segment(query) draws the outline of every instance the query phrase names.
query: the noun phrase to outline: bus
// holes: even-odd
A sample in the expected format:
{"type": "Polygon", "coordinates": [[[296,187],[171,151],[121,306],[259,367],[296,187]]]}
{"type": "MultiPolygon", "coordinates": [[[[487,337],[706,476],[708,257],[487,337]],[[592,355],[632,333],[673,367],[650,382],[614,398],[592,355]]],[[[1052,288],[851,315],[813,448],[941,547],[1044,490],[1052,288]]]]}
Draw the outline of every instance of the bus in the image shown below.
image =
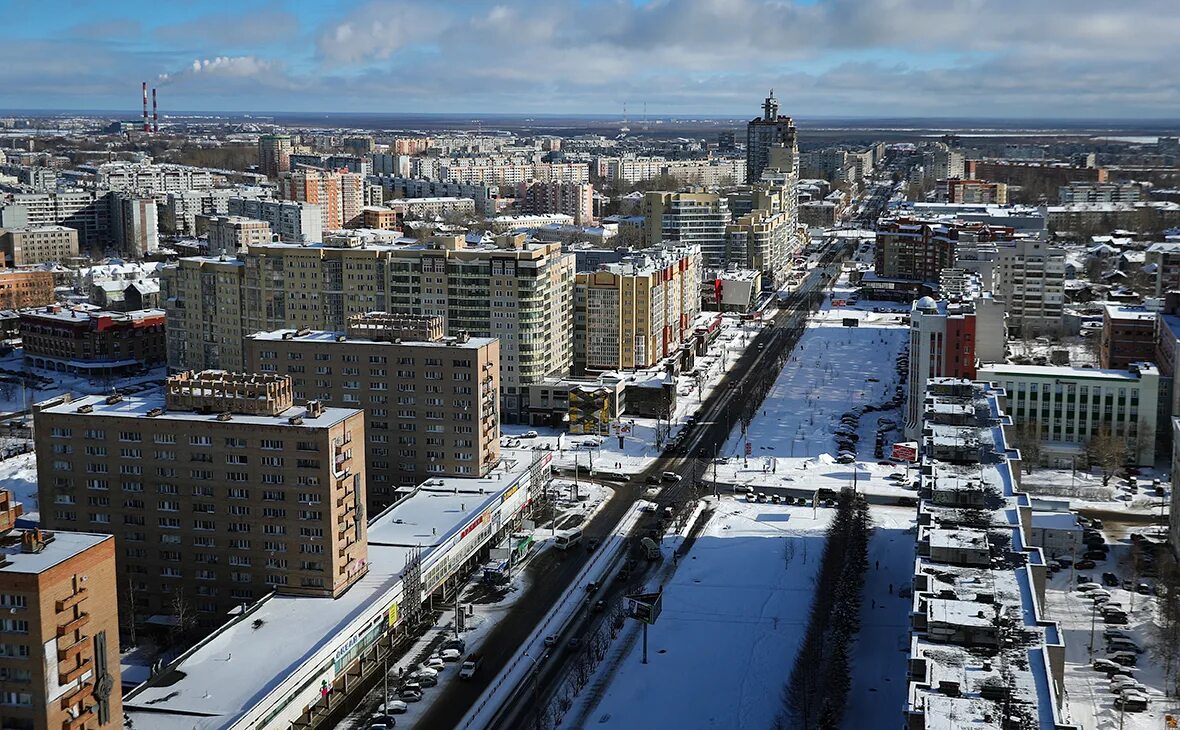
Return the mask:
{"type": "Polygon", "coordinates": [[[557,549],[566,550],[576,545],[582,538],[583,534],[581,530],[567,530],[556,535],[555,540],[555,546],[557,549]]]}

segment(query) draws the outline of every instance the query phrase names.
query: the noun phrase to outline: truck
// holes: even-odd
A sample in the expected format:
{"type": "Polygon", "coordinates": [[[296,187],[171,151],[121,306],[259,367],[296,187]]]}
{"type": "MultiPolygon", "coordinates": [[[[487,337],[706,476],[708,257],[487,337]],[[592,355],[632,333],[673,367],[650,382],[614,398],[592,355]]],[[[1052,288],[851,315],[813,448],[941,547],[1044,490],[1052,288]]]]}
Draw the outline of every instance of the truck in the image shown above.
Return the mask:
{"type": "Polygon", "coordinates": [[[469,679],[473,677],[482,662],[482,655],[473,653],[467,656],[461,667],[458,675],[460,679],[469,679]]]}
{"type": "Polygon", "coordinates": [[[650,561],[659,560],[661,556],[659,547],[655,541],[649,537],[644,537],[640,543],[641,550],[645,558],[650,561]]]}

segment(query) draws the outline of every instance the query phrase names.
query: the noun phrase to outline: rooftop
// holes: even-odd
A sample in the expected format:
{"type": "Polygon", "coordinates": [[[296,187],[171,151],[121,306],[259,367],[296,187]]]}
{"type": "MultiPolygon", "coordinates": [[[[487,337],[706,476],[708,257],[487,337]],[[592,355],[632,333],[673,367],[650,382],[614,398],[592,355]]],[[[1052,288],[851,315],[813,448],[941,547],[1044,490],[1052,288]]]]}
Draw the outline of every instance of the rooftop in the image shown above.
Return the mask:
{"type": "Polygon", "coordinates": [[[69,559],[113,536],[78,532],[42,532],[41,535],[46,539],[40,552],[22,552],[21,534],[19,531],[0,537],[0,574],[40,574],[69,559]]]}

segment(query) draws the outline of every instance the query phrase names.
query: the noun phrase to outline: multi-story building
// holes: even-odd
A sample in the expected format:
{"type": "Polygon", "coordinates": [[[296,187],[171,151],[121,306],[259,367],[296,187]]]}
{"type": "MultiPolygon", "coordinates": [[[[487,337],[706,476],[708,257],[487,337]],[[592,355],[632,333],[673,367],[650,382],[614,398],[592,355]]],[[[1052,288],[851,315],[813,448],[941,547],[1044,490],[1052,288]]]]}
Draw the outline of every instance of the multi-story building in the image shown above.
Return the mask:
{"type": "Polygon", "coordinates": [[[238,216],[214,216],[207,219],[206,227],[208,235],[208,249],[210,253],[234,253],[244,250],[252,245],[272,242],[273,236],[270,224],[265,221],[238,216]]]}
{"type": "Polygon", "coordinates": [[[793,244],[797,241],[792,218],[786,210],[774,211],[759,208],[742,216],[726,226],[726,253],[727,265],[734,264],[740,269],[760,271],[763,282],[769,285],[776,285],[782,282],[791,256],[795,253],[793,244]]]}
{"type": "Polygon", "coordinates": [[[272,591],[338,598],[366,573],[365,462],[363,413],[357,409],[327,408],[314,400],[303,407],[294,406],[289,376],[213,372],[171,376],[163,396],[56,398],[36,405],[35,432],[41,521],[49,529],[83,529],[115,535],[119,559],[120,604],[139,621],[158,614],[208,627],[222,624],[227,611],[253,603],[272,591]]]}
{"type": "Polygon", "coordinates": [[[575,289],[575,372],[596,372],[648,368],[675,351],[691,335],[694,321],[701,308],[700,285],[700,250],[692,246],[678,246],[669,244],[635,253],[614,264],[605,264],[595,271],[578,273],[575,289]]]}
{"type": "MultiPolygon", "coordinates": [[[[1171,465],[1172,485],[1172,494],[1176,494],[1176,488],[1180,481],[1180,429],[1180,417],[1170,419],[1173,438],[1172,445],[1171,465]]],[[[1169,543],[1174,557],[1180,558],[1180,500],[1171,498],[1169,516],[1169,543]]]]}
{"type": "Polygon", "coordinates": [[[349,315],[377,310],[403,314],[436,314],[446,317],[448,333],[500,339],[504,420],[519,419],[524,411],[524,386],[547,376],[568,374],[572,359],[574,254],[562,251],[561,244],[532,242],[522,235],[500,235],[491,243],[468,244],[462,236],[437,237],[431,241],[346,248],[317,245],[271,244],[254,246],[234,260],[211,257],[186,258],[163,270],[162,281],[168,324],[170,366],[181,369],[244,368],[240,343],[244,335],[286,328],[345,331],[349,315]]]}
{"type": "Polygon", "coordinates": [[[436,174],[437,179],[448,182],[463,184],[514,186],[530,180],[577,182],[589,182],[589,166],[585,163],[559,163],[531,162],[527,163],[499,162],[477,158],[450,159],[438,167],[436,174]]]}
{"type": "Polygon", "coordinates": [[[977,379],[996,383],[1007,391],[1007,407],[1017,425],[1039,429],[1044,461],[1056,467],[1071,467],[1075,458],[1085,463],[1085,445],[1091,437],[1105,431],[1126,443],[1129,462],[1139,465],[1154,465],[1157,433],[1157,412],[1160,384],[1159,370],[1149,363],[1134,363],[1126,371],[1068,367],[995,364],[979,367],[977,379]]]}
{"type": "Polygon", "coordinates": [[[951,178],[938,180],[936,186],[936,201],[957,204],[985,204],[1008,205],[1008,184],[982,180],[951,178]]]}
{"type": "Polygon", "coordinates": [[[319,205],[321,217],[322,230],[334,230],[347,227],[361,226],[364,203],[364,175],[343,171],[330,171],[302,168],[281,175],[279,179],[281,197],[286,200],[298,201],[319,205]]]}
{"type": "Polygon", "coordinates": [[[115,540],[108,534],[14,529],[12,517],[21,513],[19,503],[12,502],[9,493],[0,489],[0,609],[4,614],[0,627],[0,724],[14,730],[119,730],[124,727],[121,697],[120,649],[115,540]]]}
{"type": "Polygon", "coordinates": [[[58,169],[40,166],[29,166],[10,163],[0,164],[0,176],[7,176],[15,178],[15,182],[26,190],[30,189],[36,192],[49,192],[57,189],[59,180],[58,169]]]}
{"type": "MultiPolygon", "coordinates": [[[[929,181],[933,181],[954,178],[964,178],[969,176],[965,174],[965,160],[962,151],[951,149],[947,144],[940,142],[934,142],[923,154],[923,166],[925,178],[929,181]]],[[[973,175],[969,177],[981,177],[973,175]]]]}
{"type": "MultiPolygon", "coordinates": [[[[445,218],[452,215],[469,216],[474,216],[476,211],[475,201],[469,198],[455,197],[422,197],[391,200],[384,207],[392,211],[398,225],[407,218],[422,220],[426,220],[440,217],[445,218]]],[[[370,218],[366,209],[364,220],[367,224],[370,218]]]]}
{"type": "Polygon", "coordinates": [[[296,169],[302,167],[314,167],[322,170],[337,171],[344,170],[366,176],[373,174],[372,162],[367,156],[347,155],[293,154],[289,157],[291,169],[296,169]]]}
{"type": "Polygon", "coordinates": [[[1142,190],[1140,186],[1134,183],[1107,183],[1075,182],[1059,187],[1059,204],[1066,205],[1076,203],[1131,203],[1140,201],[1142,197],[1142,190]]]}
{"type": "Polygon", "coordinates": [[[149,197],[136,197],[129,193],[114,192],[110,196],[110,218],[112,237],[117,249],[132,256],[141,257],[159,250],[159,235],[156,199],[149,197]]]}
{"type": "MultiPolygon", "coordinates": [[[[1078,167],[1060,163],[1045,163],[1015,162],[1000,160],[969,160],[964,163],[965,175],[957,176],[998,181],[1013,185],[1055,184],[1060,186],[1075,182],[1107,183],[1109,173],[1105,168],[1091,167],[1078,167]]],[[[955,175],[944,175],[949,178],[955,175]]]]}
{"type": "Polygon", "coordinates": [[[26,270],[0,270],[0,309],[18,309],[48,305],[56,300],[54,288],[55,284],[53,272],[48,271],[26,270]]]}
{"type": "Polygon", "coordinates": [[[32,228],[28,227],[8,229],[0,229],[0,251],[4,258],[4,265],[8,267],[26,266],[52,262],[62,262],[79,255],[78,230],[64,226],[52,225],[32,228]]]}
{"type": "Polygon", "coordinates": [[[111,193],[107,191],[86,191],[82,192],[60,192],[13,194],[12,202],[0,207],[0,227],[6,228],[27,227],[35,228],[52,225],[62,225],[78,230],[81,241],[90,246],[111,241],[111,193]]]}
{"type": "Polygon", "coordinates": [[[1156,311],[1150,311],[1141,306],[1107,305],[1103,309],[1103,326],[1101,335],[1099,361],[1101,368],[1118,370],[1125,369],[1135,362],[1155,362],[1157,336],[1156,331],[1158,315],[1156,311]]]}
{"type": "Polygon", "coordinates": [[[1169,291],[1180,290],[1180,242],[1163,242],[1155,243],[1148,247],[1145,253],[1144,267],[1151,267],[1154,284],[1152,296],[1157,297],[1163,297],[1169,291]]]}
{"type": "Polygon", "coordinates": [[[161,230],[177,235],[186,236],[197,236],[205,232],[202,225],[209,217],[229,215],[229,201],[231,197],[259,199],[268,194],[261,188],[223,188],[175,193],[169,193],[163,203],[158,204],[161,230]]]}
{"type": "Polygon", "coordinates": [[[291,171],[290,157],[292,152],[292,141],[289,135],[261,135],[258,141],[258,171],[269,178],[276,179],[283,173],[291,171]]]}
{"type": "Polygon", "coordinates": [[[214,187],[216,180],[213,172],[203,168],[169,164],[152,164],[121,162],[115,162],[99,165],[96,170],[96,184],[98,188],[127,193],[138,196],[146,196],[197,190],[206,190],[214,187]]]}
{"type": "Polygon", "coordinates": [[[397,138],[393,140],[390,146],[391,151],[395,154],[402,155],[411,155],[420,154],[426,151],[432,145],[432,139],[428,137],[413,137],[411,138],[397,138]]]}
{"type": "Polygon", "coordinates": [[[499,341],[491,338],[443,337],[444,317],[370,313],[350,317],[347,332],[281,330],[251,335],[245,341],[247,367],[253,372],[290,374],[295,399],[317,399],[326,404],[364,409],[366,422],[366,477],[369,513],[374,515],[397,500],[397,490],[410,490],[426,480],[441,476],[485,477],[499,462],[499,341]]]}
{"type": "Polygon", "coordinates": [[[490,220],[491,227],[494,232],[501,233],[516,231],[526,231],[530,229],[537,229],[555,226],[573,226],[573,217],[566,214],[556,213],[544,213],[546,214],[516,215],[499,215],[490,220]]]}
{"type": "Polygon", "coordinates": [[[228,200],[226,212],[231,216],[237,216],[262,220],[270,224],[272,232],[277,233],[282,241],[310,243],[323,241],[323,214],[319,205],[304,202],[267,200],[235,197],[228,200]]]}
{"type": "Polygon", "coordinates": [[[875,273],[880,277],[899,278],[930,282],[938,282],[942,269],[956,266],[959,246],[1012,239],[1015,231],[1011,228],[952,220],[899,217],[881,220],[878,226],[874,256],[875,273]]]}
{"type": "Polygon", "coordinates": [[[1143,201],[1132,203],[1077,203],[1047,207],[1047,221],[1054,231],[1079,233],[1108,232],[1118,229],[1148,232],[1159,232],[1180,225],[1180,204],[1172,201],[1143,201]]]}
{"type": "Polygon", "coordinates": [[[521,213],[527,215],[553,213],[559,213],[571,216],[576,225],[589,225],[594,221],[593,204],[594,190],[592,184],[555,181],[531,181],[520,183],[517,187],[517,203],[521,213]]]}
{"type": "Polygon", "coordinates": [[[1018,336],[1033,336],[1061,331],[1065,300],[1064,287],[1066,273],[1064,249],[1039,239],[1023,238],[997,244],[997,258],[994,272],[996,297],[1005,304],[1009,317],[1009,326],[1018,336]]]}
{"type": "Polygon", "coordinates": [[[394,176],[380,178],[387,199],[395,197],[408,198],[452,197],[469,198],[474,201],[477,209],[485,216],[493,216],[498,212],[499,190],[498,185],[474,184],[464,184],[394,176]]]}
{"type": "Polygon", "coordinates": [[[732,221],[727,199],[723,196],[711,193],[649,192],[645,194],[642,203],[643,227],[645,244],[651,247],[665,241],[698,247],[705,265],[712,268],[724,268],[731,262],[745,269],[745,260],[738,261],[736,256],[731,259],[727,250],[726,226],[732,221]]]}
{"type": "Polygon", "coordinates": [[[792,117],[779,115],[779,103],[772,92],[763,102],[763,116],[751,120],[747,125],[746,160],[746,183],[757,183],[770,162],[770,147],[783,145],[790,150],[797,160],[797,133],[792,117]]]}
{"type": "Polygon", "coordinates": [[[1033,527],[1030,497],[1020,491],[1019,452],[1010,447],[1004,429],[1012,423],[1002,408],[1003,391],[990,385],[946,378],[929,381],[921,437],[922,462],[917,515],[917,535],[909,613],[911,625],[904,727],[908,730],[961,730],[967,728],[1035,727],[1047,730],[1081,730],[1063,720],[1066,704],[1064,685],[1066,647],[1060,625],[1046,618],[1045,587],[1049,576],[1043,549],[1032,545],[1033,527]]]}
{"type": "Polygon", "coordinates": [[[93,378],[117,375],[167,363],[164,310],[154,309],[120,312],[99,310],[91,306],[64,307],[59,304],[21,311],[20,319],[23,359],[26,366],[87,375],[93,378]]]}

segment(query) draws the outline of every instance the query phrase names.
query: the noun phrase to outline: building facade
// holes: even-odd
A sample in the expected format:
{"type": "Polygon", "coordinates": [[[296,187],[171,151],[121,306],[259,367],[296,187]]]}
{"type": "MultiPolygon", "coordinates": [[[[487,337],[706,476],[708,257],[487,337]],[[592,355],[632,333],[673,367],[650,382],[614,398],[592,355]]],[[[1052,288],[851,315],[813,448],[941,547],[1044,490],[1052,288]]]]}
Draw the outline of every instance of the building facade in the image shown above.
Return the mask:
{"type": "Polygon", "coordinates": [[[64,226],[51,225],[33,228],[28,227],[8,229],[0,229],[0,250],[4,257],[4,264],[8,267],[29,266],[43,263],[62,262],[79,255],[78,230],[64,226]]]}
{"type": "Polygon", "coordinates": [[[265,221],[270,224],[272,232],[278,234],[282,241],[311,243],[323,241],[323,216],[320,206],[306,202],[269,200],[246,198],[229,198],[226,210],[228,215],[255,219],[265,221]]]}
{"type": "Polygon", "coordinates": [[[358,173],[302,168],[281,174],[278,181],[282,199],[318,205],[321,213],[321,223],[323,231],[360,226],[363,218],[362,211],[364,207],[364,176],[358,173]]]}
{"type": "Polygon", "coordinates": [[[910,279],[918,281],[937,282],[943,268],[956,267],[959,248],[986,242],[1009,240],[1015,235],[1012,228],[950,220],[898,217],[881,220],[878,225],[874,253],[874,266],[876,274],[881,277],[910,279]]]}
{"type": "Polygon", "coordinates": [[[292,152],[292,141],[289,135],[260,135],[258,143],[258,171],[262,174],[273,180],[278,178],[280,174],[291,171],[290,157],[292,152]]]}
{"type": "Polygon", "coordinates": [[[52,272],[28,270],[0,270],[0,309],[18,309],[48,305],[56,301],[54,276],[52,272]]]}
{"type": "Polygon", "coordinates": [[[270,224],[265,221],[238,216],[214,216],[207,219],[206,228],[208,236],[208,249],[212,254],[233,253],[245,250],[252,245],[271,243],[273,236],[270,224]]]}
{"type": "Polygon", "coordinates": [[[1062,330],[1065,298],[1064,287],[1066,273],[1064,249],[1037,239],[1019,239],[997,244],[997,257],[995,271],[995,296],[1005,304],[1009,317],[1009,326],[1014,334],[1024,337],[1056,333],[1062,330]]]}
{"type": "Polygon", "coordinates": [[[110,216],[111,230],[114,244],[118,250],[130,256],[141,257],[154,253],[159,249],[158,213],[156,200],[151,197],[138,197],[132,194],[116,192],[110,195],[110,216]]]}
{"type": "MultiPolygon", "coordinates": [[[[652,192],[645,193],[642,203],[643,227],[645,245],[654,246],[664,242],[670,242],[699,247],[705,266],[724,269],[732,260],[727,249],[726,226],[732,221],[727,199],[723,196],[711,193],[652,192]]],[[[737,261],[735,256],[732,262],[745,268],[745,261],[737,261]]]]}
{"type": "Polygon", "coordinates": [[[557,181],[531,181],[520,183],[517,187],[517,204],[521,213],[527,215],[553,213],[570,215],[575,225],[591,225],[594,221],[593,201],[594,189],[590,183],[582,182],[578,183],[557,181]]]}
{"type": "Polygon", "coordinates": [[[50,306],[20,311],[20,329],[23,357],[26,366],[98,377],[130,373],[164,364],[167,360],[164,310],[154,309],[119,312],[95,310],[89,307],[50,306]]]}
{"type": "Polygon", "coordinates": [[[225,613],[274,591],[337,598],[366,572],[364,421],[360,410],[327,408],[316,402],[295,408],[288,376],[234,374],[218,371],[169,377],[164,396],[56,398],[36,405],[35,430],[42,523],[51,529],[85,529],[114,535],[118,552],[122,606],[141,621],[152,615],[177,616],[186,611],[202,627],[221,625],[225,613]]]}
{"type": "Polygon", "coordinates": [[[1125,369],[1135,362],[1155,362],[1157,336],[1156,329],[1158,316],[1156,312],[1147,310],[1141,306],[1107,305],[1103,308],[1103,325],[1100,344],[1099,362],[1101,369],[1125,369]]]}
{"type": "Polygon", "coordinates": [[[772,146],[782,145],[793,151],[797,157],[797,132],[792,118],[779,114],[779,103],[772,92],[763,102],[763,116],[750,120],[747,125],[746,158],[746,183],[753,183],[761,180],[763,172],[770,162],[770,150],[772,146]]]}

